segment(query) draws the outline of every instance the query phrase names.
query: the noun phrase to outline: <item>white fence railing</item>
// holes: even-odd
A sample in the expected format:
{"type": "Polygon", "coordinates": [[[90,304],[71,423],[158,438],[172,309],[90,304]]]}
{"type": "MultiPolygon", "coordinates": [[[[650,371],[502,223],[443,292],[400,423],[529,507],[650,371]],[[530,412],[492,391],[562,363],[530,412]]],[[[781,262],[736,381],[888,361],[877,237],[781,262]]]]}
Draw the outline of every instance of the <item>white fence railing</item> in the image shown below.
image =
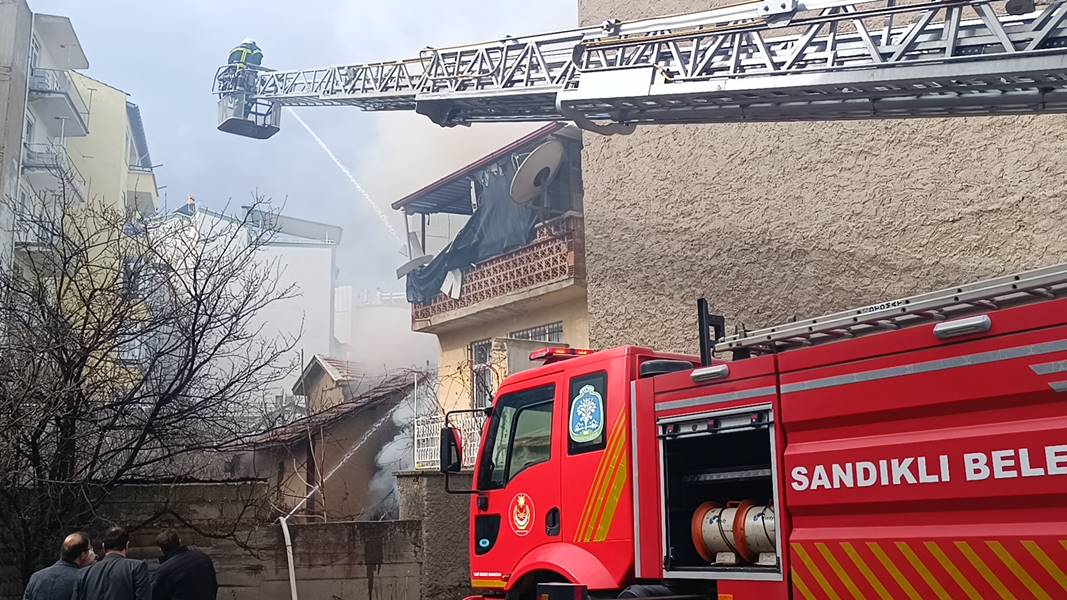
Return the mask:
{"type": "MultiPolygon", "coordinates": [[[[416,418],[414,430],[415,470],[437,470],[440,466],[439,454],[440,432],[445,423],[445,417],[441,415],[429,415],[416,418]]],[[[477,413],[466,413],[454,416],[450,419],[450,425],[459,429],[461,434],[463,457],[463,468],[468,469],[473,468],[476,459],[481,438],[482,427],[485,422],[485,416],[477,413]]]]}

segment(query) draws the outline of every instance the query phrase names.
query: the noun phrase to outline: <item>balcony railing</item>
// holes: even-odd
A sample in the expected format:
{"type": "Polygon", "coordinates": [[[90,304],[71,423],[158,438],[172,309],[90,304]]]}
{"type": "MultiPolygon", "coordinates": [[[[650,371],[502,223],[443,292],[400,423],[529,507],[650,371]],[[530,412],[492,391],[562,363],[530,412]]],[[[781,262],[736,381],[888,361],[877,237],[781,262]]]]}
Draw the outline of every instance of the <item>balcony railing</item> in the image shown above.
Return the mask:
{"type": "Polygon", "coordinates": [[[23,162],[23,167],[28,170],[50,171],[56,178],[62,179],[70,185],[74,193],[83,199],[86,186],[86,180],[63,146],[46,143],[26,144],[23,162]]]}
{"type": "Polygon", "coordinates": [[[83,127],[88,113],[88,108],[83,98],[67,72],[62,70],[39,68],[32,68],[29,86],[30,92],[35,93],[59,95],[65,95],[70,101],[74,111],[81,120],[83,127]]]}
{"type": "Polygon", "coordinates": [[[414,321],[425,320],[452,311],[469,307],[484,301],[520,291],[570,279],[585,279],[584,228],[583,216],[571,213],[538,225],[532,242],[524,247],[490,259],[464,270],[460,297],[455,299],[441,293],[428,305],[412,305],[412,317],[414,321]]]}
{"type": "MultiPolygon", "coordinates": [[[[440,465],[440,432],[446,422],[444,416],[438,415],[418,417],[415,421],[414,434],[415,470],[438,470],[440,465]]],[[[481,439],[481,434],[486,417],[478,413],[465,413],[452,416],[448,424],[460,430],[462,445],[463,469],[470,469],[474,467],[481,439]]]]}
{"type": "Polygon", "coordinates": [[[16,244],[22,246],[48,246],[52,243],[53,237],[53,232],[49,226],[49,220],[26,215],[16,215],[15,240],[16,244]]]}

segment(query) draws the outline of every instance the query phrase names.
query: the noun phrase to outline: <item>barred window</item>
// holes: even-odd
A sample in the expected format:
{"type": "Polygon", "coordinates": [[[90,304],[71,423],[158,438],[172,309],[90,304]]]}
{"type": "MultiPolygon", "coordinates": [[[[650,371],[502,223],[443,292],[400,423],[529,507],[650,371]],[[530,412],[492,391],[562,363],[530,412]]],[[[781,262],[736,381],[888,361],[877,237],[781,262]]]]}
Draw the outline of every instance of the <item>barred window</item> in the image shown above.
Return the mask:
{"type": "Polygon", "coordinates": [[[533,327],[517,331],[511,332],[509,338],[516,339],[542,342],[559,343],[563,343],[563,321],[533,327]]]}
{"type": "Polygon", "coordinates": [[[483,408],[491,405],[494,391],[494,384],[491,360],[492,341],[487,339],[471,343],[469,347],[471,370],[472,394],[472,408],[483,408]]]}

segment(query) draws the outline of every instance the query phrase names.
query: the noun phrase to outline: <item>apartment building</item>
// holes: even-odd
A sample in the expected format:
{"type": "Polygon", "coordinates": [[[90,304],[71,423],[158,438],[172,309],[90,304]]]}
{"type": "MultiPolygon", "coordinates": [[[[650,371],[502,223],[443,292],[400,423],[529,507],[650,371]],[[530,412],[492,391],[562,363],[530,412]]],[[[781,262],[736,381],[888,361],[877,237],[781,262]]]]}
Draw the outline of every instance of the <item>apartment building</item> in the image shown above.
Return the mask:
{"type": "Polygon", "coordinates": [[[61,16],[32,13],[25,0],[0,0],[0,262],[8,265],[16,247],[35,244],[40,234],[23,218],[39,203],[36,199],[66,192],[76,198],[83,198],[86,191],[86,179],[65,149],[67,141],[89,135],[88,105],[73,81],[73,71],[89,68],[88,62],[70,20],[61,16]]]}
{"type": "MultiPolygon", "coordinates": [[[[581,165],[581,134],[574,128],[553,122],[399,200],[392,207],[403,212],[408,223],[410,261],[397,272],[406,277],[412,331],[436,335],[440,347],[435,399],[421,399],[416,434],[417,467],[431,467],[436,458],[437,415],[446,410],[487,407],[504,376],[531,366],[528,357],[532,350],[546,346],[588,347],[581,165]],[[556,177],[541,197],[525,205],[513,201],[510,188],[519,164],[537,148],[549,141],[561,142],[563,150],[556,177]]],[[[464,440],[471,450],[478,442],[478,423],[466,423],[464,440]]]]}

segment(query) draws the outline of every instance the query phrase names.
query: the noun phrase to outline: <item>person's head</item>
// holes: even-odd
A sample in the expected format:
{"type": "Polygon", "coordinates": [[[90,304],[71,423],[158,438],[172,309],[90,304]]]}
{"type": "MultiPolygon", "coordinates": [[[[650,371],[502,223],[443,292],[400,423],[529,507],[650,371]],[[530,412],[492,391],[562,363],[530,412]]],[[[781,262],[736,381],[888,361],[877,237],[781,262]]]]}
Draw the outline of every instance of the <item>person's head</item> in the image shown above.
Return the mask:
{"type": "Polygon", "coordinates": [[[251,38],[245,38],[241,43],[241,45],[250,48],[256,48],[257,44],[255,40],[251,38]]]}
{"type": "Polygon", "coordinates": [[[68,535],[64,540],[61,547],[61,556],[62,560],[75,564],[79,567],[83,567],[90,564],[94,561],[95,557],[89,536],[83,532],[75,532],[68,535]]]}
{"type": "Polygon", "coordinates": [[[156,544],[165,556],[177,550],[181,547],[181,540],[179,534],[173,529],[168,528],[162,530],[156,537],[156,544]]]}
{"type": "Polygon", "coordinates": [[[102,542],[104,552],[116,552],[125,555],[129,544],[129,536],[125,529],[121,527],[112,527],[105,532],[102,542]]]}

